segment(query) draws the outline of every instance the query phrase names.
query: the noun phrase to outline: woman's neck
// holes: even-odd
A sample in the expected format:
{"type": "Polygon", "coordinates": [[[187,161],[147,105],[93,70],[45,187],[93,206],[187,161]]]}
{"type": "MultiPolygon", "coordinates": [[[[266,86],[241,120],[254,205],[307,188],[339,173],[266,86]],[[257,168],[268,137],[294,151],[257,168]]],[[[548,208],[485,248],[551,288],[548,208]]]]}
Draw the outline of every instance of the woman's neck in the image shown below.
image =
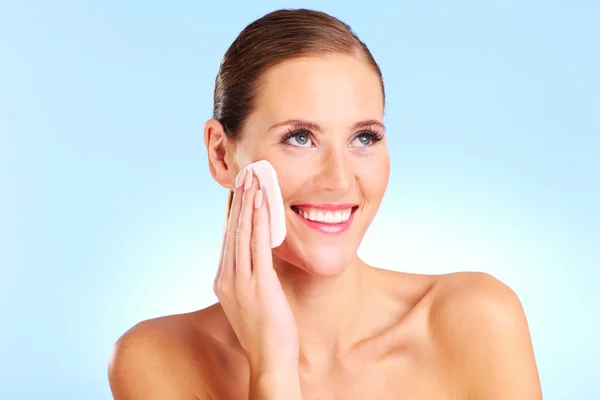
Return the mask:
{"type": "Polygon", "coordinates": [[[300,364],[308,369],[315,369],[326,368],[333,360],[338,359],[355,343],[360,339],[358,322],[363,315],[367,301],[366,297],[369,286],[368,271],[370,267],[357,257],[341,274],[331,277],[321,277],[309,274],[302,269],[274,258],[275,267],[285,293],[295,317],[298,329],[300,348],[300,364]]]}

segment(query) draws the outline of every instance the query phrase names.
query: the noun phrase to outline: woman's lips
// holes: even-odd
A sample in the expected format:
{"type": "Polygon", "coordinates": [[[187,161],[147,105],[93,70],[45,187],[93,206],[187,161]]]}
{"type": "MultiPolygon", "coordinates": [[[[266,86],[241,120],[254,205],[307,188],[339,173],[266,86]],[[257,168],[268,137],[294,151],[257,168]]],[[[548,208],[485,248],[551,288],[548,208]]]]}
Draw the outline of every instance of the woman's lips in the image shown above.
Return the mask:
{"type": "Polygon", "coordinates": [[[292,209],[299,219],[300,219],[310,228],[322,233],[331,234],[339,234],[345,231],[349,228],[353,221],[355,212],[358,207],[356,204],[349,204],[329,205],[317,207],[312,205],[304,205],[292,206],[292,209]]]}

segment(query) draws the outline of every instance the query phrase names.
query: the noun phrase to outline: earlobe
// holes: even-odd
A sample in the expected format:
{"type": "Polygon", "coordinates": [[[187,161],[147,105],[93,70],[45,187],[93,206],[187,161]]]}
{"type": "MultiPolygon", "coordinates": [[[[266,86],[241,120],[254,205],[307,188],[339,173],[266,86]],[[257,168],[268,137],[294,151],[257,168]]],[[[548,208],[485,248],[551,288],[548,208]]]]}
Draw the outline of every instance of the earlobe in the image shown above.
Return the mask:
{"type": "Polygon", "coordinates": [[[228,189],[234,189],[235,170],[232,164],[233,158],[231,152],[231,145],[230,140],[225,133],[222,124],[215,119],[209,119],[206,123],[204,129],[204,140],[207,151],[209,170],[214,179],[222,186],[228,189]]]}

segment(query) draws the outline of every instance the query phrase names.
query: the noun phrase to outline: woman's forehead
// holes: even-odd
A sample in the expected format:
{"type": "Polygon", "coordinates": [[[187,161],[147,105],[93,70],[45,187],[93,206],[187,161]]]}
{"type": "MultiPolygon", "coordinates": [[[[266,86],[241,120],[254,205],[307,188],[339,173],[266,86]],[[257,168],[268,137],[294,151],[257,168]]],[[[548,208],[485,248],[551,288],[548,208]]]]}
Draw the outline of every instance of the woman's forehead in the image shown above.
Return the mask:
{"type": "Polygon", "coordinates": [[[359,120],[368,119],[381,119],[383,114],[383,95],[378,75],[363,61],[353,56],[335,55],[333,56],[314,57],[290,60],[272,67],[262,78],[256,94],[255,111],[258,117],[270,126],[289,119],[310,120],[327,126],[328,121],[354,123],[359,120]]]}

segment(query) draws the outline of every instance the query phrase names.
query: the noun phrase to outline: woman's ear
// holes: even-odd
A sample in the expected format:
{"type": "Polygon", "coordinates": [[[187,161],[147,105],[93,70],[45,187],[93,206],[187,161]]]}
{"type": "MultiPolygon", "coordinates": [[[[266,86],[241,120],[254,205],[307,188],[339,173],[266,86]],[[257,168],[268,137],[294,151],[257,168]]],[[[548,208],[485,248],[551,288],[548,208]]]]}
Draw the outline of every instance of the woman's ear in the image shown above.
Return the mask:
{"type": "Polygon", "coordinates": [[[208,155],[208,161],[210,172],[214,179],[222,186],[228,189],[234,189],[234,183],[237,172],[233,164],[234,160],[234,145],[232,140],[227,137],[221,123],[215,119],[210,118],[206,123],[204,129],[204,140],[208,155]]]}

